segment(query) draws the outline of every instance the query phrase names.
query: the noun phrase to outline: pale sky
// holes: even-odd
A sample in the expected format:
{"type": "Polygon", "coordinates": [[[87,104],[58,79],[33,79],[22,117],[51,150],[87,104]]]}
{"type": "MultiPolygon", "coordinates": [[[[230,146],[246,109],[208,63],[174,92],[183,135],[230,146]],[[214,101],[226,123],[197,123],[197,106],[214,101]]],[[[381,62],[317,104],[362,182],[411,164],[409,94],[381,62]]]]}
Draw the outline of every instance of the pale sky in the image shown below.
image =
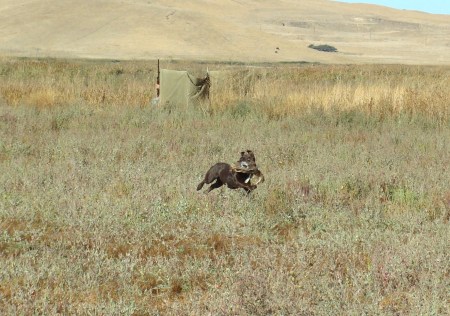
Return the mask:
{"type": "Polygon", "coordinates": [[[430,13],[441,14],[450,14],[450,0],[337,0],[340,2],[363,3],[368,3],[386,6],[398,9],[402,9],[422,11],[430,13]]]}

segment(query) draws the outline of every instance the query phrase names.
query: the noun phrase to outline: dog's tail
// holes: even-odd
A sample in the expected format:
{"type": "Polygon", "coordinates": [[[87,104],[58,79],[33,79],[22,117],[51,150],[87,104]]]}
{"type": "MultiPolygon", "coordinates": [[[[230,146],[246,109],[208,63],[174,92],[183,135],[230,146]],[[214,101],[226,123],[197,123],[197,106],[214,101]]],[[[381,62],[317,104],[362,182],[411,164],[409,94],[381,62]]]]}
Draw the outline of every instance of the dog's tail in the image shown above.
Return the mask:
{"type": "Polygon", "coordinates": [[[205,182],[203,180],[202,183],[201,181],[197,187],[197,191],[201,190],[205,182]]]}

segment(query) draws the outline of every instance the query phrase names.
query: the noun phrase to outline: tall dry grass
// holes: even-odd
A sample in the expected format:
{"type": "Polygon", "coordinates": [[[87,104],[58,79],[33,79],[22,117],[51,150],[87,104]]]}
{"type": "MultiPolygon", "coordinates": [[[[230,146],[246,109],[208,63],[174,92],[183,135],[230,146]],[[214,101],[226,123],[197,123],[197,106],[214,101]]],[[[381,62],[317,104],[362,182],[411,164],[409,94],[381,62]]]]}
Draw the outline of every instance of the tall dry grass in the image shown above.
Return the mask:
{"type": "Polygon", "coordinates": [[[297,116],[319,110],[327,112],[342,112],[355,111],[381,119],[405,116],[410,118],[422,117],[446,124],[450,115],[449,108],[450,93],[448,87],[450,83],[450,69],[439,67],[425,67],[392,65],[388,66],[371,65],[367,66],[327,66],[314,65],[299,67],[282,67],[231,72],[226,83],[214,90],[212,108],[222,111],[231,105],[241,102],[248,102],[266,114],[273,117],[288,116],[297,116]]]}
{"type": "MultiPolygon", "coordinates": [[[[211,103],[211,108],[182,110],[151,106],[153,71],[143,70],[147,63],[129,62],[46,61],[6,60],[1,65],[2,92],[7,87],[60,87],[53,92],[66,102],[55,103],[48,96],[31,99],[24,89],[14,93],[16,103],[0,100],[0,309],[4,315],[53,314],[163,315],[338,315],[342,314],[441,315],[450,314],[448,303],[450,184],[450,128],[448,120],[422,113],[387,113],[383,117],[357,110],[341,111],[337,108],[319,108],[303,112],[270,112],[278,106],[274,95],[282,102],[292,91],[281,84],[271,86],[270,82],[309,86],[315,81],[319,87],[339,90],[335,77],[339,73],[342,81],[358,85],[387,81],[400,82],[402,73],[417,76],[403,79],[407,83],[423,80],[436,87],[445,77],[446,69],[393,66],[313,66],[261,69],[250,73],[253,79],[243,79],[249,70],[235,65],[229,70],[243,74],[226,83],[237,88],[211,103]],[[235,161],[241,149],[254,149],[266,180],[249,199],[242,192],[220,189],[205,195],[194,190],[209,166],[216,161],[235,161]],[[90,100],[83,99],[87,90],[95,92],[90,100]],[[280,88],[264,94],[263,86],[280,88]],[[129,88],[129,100],[115,90],[123,92],[129,88]],[[350,77],[359,72],[358,82],[350,77]],[[134,96],[139,90],[148,94],[134,96]],[[100,86],[107,91],[104,99],[100,86]],[[72,83],[69,73],[76,74],[72,83]]],[[[326,97],[326,92],[318,90],[316,94],[326,97]]],[[[423,84],[423,92],[431,89],[423,84]]]]}
{"type": "Polygon", "coordinates": [[[143,62],[97,62],[49,60],[7,59],[1,63],[0,78],[1,83],[0,94],[5,102],[10,106],[29,105],[43,108],[62,105],[85,104],[94,106],[115,105],[132,105],[136,106],[148,104],[153,92],[151,85],[155,78],[153,64],[147,64],[143,62]]]}
{"type": "MultiPolygon", "coordinates": [[[[319,110],[330,113],[354,111],[380,119],[403,117],[411,119],[420,117],[442,124],[447,123],[450,116],[449,108],[450,92],[450,67],[392,65],[340,66],[310,65],[271,65],[247,68],[242,66],[217,64],[200,64],[181,62],[162,62],[163,67],[179,69],[189,69],[199,74],[207,68],[223,71],[218,80],[213,80],[211,103],[203,110],[211,114],[222,113],[230,110],[243,111],[253,110],[274,118],[286,116],[299,116],[319,110]]],[[[95,106],[125,106],[147,106],[155,95],[156,70],[154,62],[133,61],[127,62],[101,62],[15,59],[6,59],[1,63],[0,78],[0,95],[7,104],[14,106],[21,104],[43,107],[76,104],[87,104],[95,106]]]]}

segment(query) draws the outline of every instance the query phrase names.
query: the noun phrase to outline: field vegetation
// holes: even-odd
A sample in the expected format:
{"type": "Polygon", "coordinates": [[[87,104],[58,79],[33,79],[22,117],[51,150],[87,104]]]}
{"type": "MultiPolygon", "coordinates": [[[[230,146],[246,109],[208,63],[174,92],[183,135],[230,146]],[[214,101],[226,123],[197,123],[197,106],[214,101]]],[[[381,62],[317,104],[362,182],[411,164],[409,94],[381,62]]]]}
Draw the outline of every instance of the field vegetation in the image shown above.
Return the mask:
{"type": "Polygon", "coordinates": [[[450,286],[450,229],[450,67],[383,65],[339,65],[286,64],[246,65],[165,61],[164,66],[173,69],[221,69],[233,74],[226,81],[212,87],[211,102],[195,109],[151,105],[156,77],[155,62],[133,61],[96,61],[4,58],[0,60],[0,309],[4,315],[59,314],[146,315],[439,315],[450,314],[448,290],[450,286]],[[267,180],[250,196],[223,188],[206,195],[194,190],[208,168],[217,161],[235,162],[244,149],[252,149],[267,180]]]}

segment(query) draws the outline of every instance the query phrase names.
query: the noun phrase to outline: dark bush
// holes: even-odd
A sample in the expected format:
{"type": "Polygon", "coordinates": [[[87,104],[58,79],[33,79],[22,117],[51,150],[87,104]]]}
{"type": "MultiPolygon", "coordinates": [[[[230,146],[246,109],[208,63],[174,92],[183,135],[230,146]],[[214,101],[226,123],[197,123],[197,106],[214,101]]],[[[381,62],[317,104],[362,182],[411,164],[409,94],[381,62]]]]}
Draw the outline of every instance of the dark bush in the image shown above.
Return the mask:
{"type": "Polygon", "coordinates": [[[334,47],[326,44],[324,45],[315,45],[311,44],[307,47],[314,49],[325,52],[337,52],[337,49],[334,47]]]}

